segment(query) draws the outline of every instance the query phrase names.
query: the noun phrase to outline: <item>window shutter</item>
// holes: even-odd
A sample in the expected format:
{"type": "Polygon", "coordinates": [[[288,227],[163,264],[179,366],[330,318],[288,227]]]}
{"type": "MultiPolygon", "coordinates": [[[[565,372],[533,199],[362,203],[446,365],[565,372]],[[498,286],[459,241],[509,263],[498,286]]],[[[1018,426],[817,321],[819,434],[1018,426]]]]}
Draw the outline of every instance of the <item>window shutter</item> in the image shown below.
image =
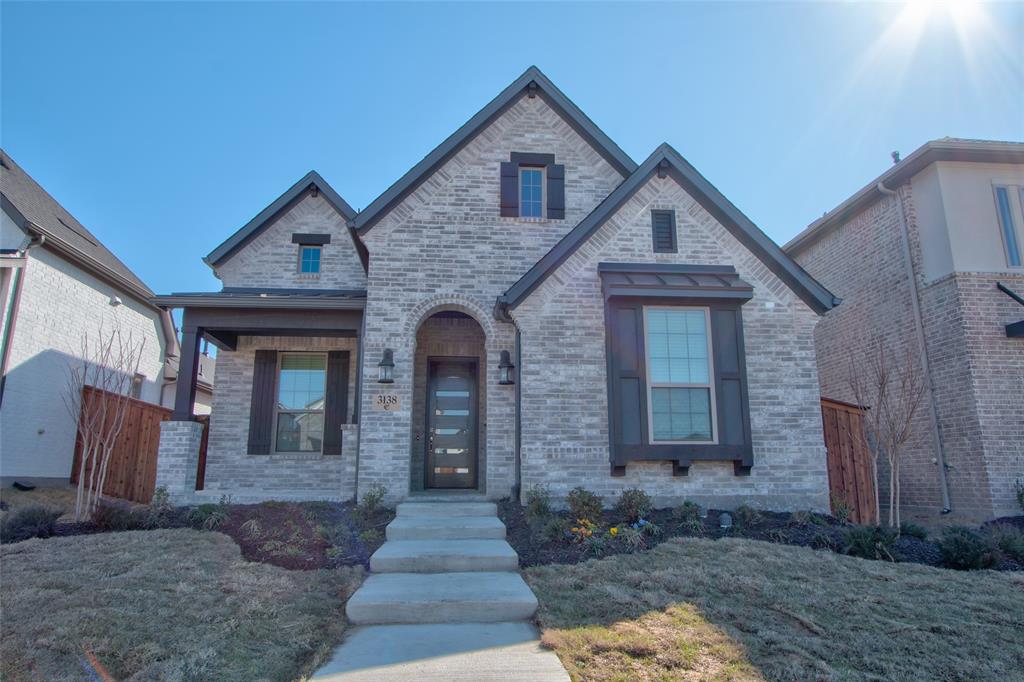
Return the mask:
{"type": "Polygon", "coordinates": [[[744,465],[749,467],[751,463],[751,436],[741,312],[739,308],[712,307],[711,312],[714,354],[719,444],[737,448],[744,453],[744,465]]]}
{"type": "Polygon", "coordinates": [[[564,165],[551,164],[547,166],[547,217],[550,219],[565,219],[565,177],[564,165]]]}
{"type": "Polygon", "coordinates": [[[613,464],[624,465],[627,460],[624,456],[626,447],[643,445],[646,438],[646,390],[644,376],[644,365],[642,305],[614,305],[609,310],[609,345],[611,360],[610,392],[612,404],[613,464]]]}
{"type": "Polygon", "coordinates": [[[677,253],[677,246],[675,216],[674,211],[662,210],[653,210],[652,216],[653,251],[657,253],[677,253]]]}
{"type": "Polygon", "coordinates": [[[248,451],[251,454],[270,454],[273,428],[273,411],[275,396],[277,361],[277,352],[273,350],[257,350],[255,354],[249,426],[248,451]]]}
{"type": "Polygon", "coordinates": [[[510,162],[502,162],[500,172],[500,215],[504,217],[516,217],[519,215],[518,192],[518,165],[510,162]]]}
{"type": "Polygon", "coordinates": [[[327,363],[323,447],[323,455],[342,455],[342,436],[341,425],[347,421],[349,364],[349,351],[329,351],[327,363]]]}

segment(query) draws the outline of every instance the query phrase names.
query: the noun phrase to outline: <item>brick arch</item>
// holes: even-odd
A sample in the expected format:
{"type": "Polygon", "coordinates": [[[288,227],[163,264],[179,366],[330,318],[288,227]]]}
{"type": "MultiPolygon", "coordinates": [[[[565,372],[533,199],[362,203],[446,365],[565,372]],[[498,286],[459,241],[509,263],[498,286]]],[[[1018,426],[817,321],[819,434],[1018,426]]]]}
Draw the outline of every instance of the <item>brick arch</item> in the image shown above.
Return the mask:
{"type": "Polygon", "coordinates": [[[444,294],[429,298],[419,303],[408,313],[403,334],[404,339],[415,339],[416,334],[423,322],[435,313],[446,311],[457,311],[467,314],[477,322],[484,332],[486,341],[492,341],[495,337],[495,331],[491,317],[475,300],[468,296],[457,294],[444,294]]]}

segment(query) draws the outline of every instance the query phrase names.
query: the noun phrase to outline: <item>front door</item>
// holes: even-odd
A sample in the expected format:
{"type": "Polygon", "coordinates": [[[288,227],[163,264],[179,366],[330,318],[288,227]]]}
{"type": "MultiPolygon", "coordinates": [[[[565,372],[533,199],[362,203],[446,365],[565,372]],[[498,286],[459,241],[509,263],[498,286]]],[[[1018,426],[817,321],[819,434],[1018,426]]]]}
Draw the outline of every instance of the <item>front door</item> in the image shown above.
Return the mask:
{"type": "Polygon", "coordinates": [[[475,488],[477,484],[477,419],[478,415],[477,384],[477,358],[429,358],[427,389],[427,438],[425,462],[427,488],[475,488]]]}

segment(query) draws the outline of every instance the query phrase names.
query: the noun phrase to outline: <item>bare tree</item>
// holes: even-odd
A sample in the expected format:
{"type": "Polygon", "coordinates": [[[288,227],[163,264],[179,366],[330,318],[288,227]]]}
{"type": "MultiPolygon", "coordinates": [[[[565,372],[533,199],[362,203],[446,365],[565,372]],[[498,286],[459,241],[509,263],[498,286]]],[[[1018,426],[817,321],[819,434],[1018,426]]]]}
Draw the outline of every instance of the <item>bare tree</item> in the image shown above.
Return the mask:
{"type": "Polygon", "coordinates": [[[130,390],[141,361],[146,338],[136,342],[131,332],[124,335],[118,327],[106,334],[101,324],[96,335],[83,334],[80,357],[70,364],[68,391],[63,400],[77,427],[77,433],[81,446],[75,513],[76,522],[91,517],[102,497],[111,455],[125,422],[130,404],[130,390]],[[85,390],[87,386],[105,392],[86,398],[85,390]]]}
{"type": "MultiPolygon", "coordinates": [[[[878,488],[878,457],[884,453],[890,469],[889,492],[889,526],[898,529],[900,525],[900,467],[903,448],[911,438],[914,417],[924,399],[926,388],[920,360],[908,346],[900,357],[878,336],[864,346],[864,351],[850,355],[848,380],[857,404],[868,408],[861,421],[862,429],[859,435],[872,456],[872,472],[876,489],[878,488]]],[[[880,520],[879,496],[875,494],[875,515],[880,520]]]]}

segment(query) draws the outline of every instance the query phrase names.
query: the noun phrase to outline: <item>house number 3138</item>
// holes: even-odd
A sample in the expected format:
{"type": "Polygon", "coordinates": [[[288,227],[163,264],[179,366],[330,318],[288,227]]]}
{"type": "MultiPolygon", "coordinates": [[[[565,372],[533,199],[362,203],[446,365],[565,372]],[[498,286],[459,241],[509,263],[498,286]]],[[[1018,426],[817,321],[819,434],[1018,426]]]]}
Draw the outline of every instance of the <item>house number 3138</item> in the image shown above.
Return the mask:
{"type": "Polygon", "coordinates": [[[373,408],[378,411],[393,411],[399,409],[400,405],[399,395],[393,394],[387,394],[384,393],[375,395],[373,402],[373,408]]]}

